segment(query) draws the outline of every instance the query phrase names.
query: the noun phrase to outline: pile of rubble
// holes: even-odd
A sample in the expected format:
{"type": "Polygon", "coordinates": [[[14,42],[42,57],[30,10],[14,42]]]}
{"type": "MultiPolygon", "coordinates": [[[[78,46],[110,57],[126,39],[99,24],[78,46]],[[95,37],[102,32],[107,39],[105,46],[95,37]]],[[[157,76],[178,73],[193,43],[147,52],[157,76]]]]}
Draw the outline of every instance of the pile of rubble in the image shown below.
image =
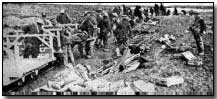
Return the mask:
{"type": "Polygon", "coordinates": [[[154,94],[156,86],[165,86],[169,87],[173,85],[178,85],[184,83],[184,81],[183,77],[179,76],[175,76],[164,78],[157,79],[159,80],[159,81],[155,83],[139,79],[136,79],[132,78],[131,81],[125,79],[117,80],[113,81],[106,79],[105,75],[115,75],[118,73],[128,73],[137,69],[141,66],[143,66],[142,64],[149,61],[150,60],[146,59],[140,55],[140,53],[136,54],[132,54],[129,49],[126,49],[123,56],[120,59],[122,60],[115,60],[111,59],[107,60],[104,60],[105,65],[95,71],[92,70],[91,66],[83,64],[77,64],[76,66],[68,65],[67,64],[68,67],[62,72],[54,76],[53,80],[48,81],[47,84],[41,87],[34,90],[35,91],[53,91],[62,92],[66,91],[73,92],[116,92],[117,95],[135,95],[135,92],[145,92],[148,94],[154,94]]]}

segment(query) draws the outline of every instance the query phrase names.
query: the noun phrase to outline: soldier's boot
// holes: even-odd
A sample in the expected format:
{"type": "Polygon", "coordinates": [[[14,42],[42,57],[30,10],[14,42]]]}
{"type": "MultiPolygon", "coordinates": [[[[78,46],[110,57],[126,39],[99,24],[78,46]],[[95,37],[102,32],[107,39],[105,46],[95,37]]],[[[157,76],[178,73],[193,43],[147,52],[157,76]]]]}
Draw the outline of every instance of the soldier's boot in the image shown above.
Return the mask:
{"type": "Polygon", "coordinates": [[[204,55],[204,45],[202,37],[200,36],[198,39],[197,43],[199,55],[204,55]]]}
{"type": "Polygon", "coordinates": [[[73,54],[71,46],[70,47],[69,45],[67,50],[70,58],[70,60],[72,63],[72,65],[76,65],[75,64],[74,54],[73,54]]]}
{"type": "Polygon", "coordinates": [[[84,48],[86,47],[81,44],[78,45],[78,50],[80,54],[80,57],[83,58],[85,57],[85,51],[84,48]]]}
{"type": "Polygon", "coordinates": [[[93,57],[90,55],[90,47],[88,42],[85,47],[86,58],[89,59],[93,57]]]}
{"type": "Polygon", "coordinates": [[[64,45],[63,50],[64,62],[64,66],[66,66],[68,62],[68,58],[67,47],[65,46],[64,45]]]}
{"type": "Polygon", "coordinates": [[[90,46],[86,48],[87,56],[85,56],[89,59],[93,57],[94,55],[94,46],[92,46],[94,45],[90,46]]]}
{"type": "Polygon", "coordinates": [[[200,48],[199,55],[204,55],[204,46],[203,42],[200,42],[200,48]]]}
{"type": "Polygon", "coordinates": [[[109,51],[108,46],[108,36],[104,36],[106,37],[103,37],[104,51],[104,52],[108,52],[109,51]]]}
{"type": "Polygon", "coordinates": [[[87,46],[88,50],[87,48],[88,53],[87,58],[92,58],[94,55],[94,51],[95,53],[94,47],[96,40],[95,38],[92,42],[91,40],[87,46]]]}

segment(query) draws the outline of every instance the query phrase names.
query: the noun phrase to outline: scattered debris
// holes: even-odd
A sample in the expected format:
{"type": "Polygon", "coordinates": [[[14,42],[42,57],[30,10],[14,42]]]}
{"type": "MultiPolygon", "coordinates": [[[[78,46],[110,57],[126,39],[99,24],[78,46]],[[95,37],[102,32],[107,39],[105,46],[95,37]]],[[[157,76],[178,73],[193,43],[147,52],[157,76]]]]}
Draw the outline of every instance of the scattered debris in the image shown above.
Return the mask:
{"type": "Polygon", "coordinates": [[[197,59],[193,59],[187,62],[187,65],[192,66],[199,66],[203,64],[203,60],[200,58],[195,58],[197,59]]]}
{"type": "Polygon", "coordinates": [[[121,88],[117,91],[117,95],[135,95],[135,91],[132,89],[131,84],[133,83],[127,82],[126,81],[127,87],[121,88]]]}
{"type": "Polygon", "coordinates": [[[140,92],[155,92],[155,85],[151,83],[147,83],[142,80],[137,80],[139,81],[134,81],[133,83],[137,89],[139,89],[140,92]]]}
{"type": "Polygon", "coordinates": [[[98,92],[103,92],[107,91],[108,93],[110,84],[107,80],[103,79],[99,78],[100,79],[97,79],[85,82],[85,86],[86,86],[88,90],[90,90],[98,92]]]}
{"type": "Polygon", "coordinates": [[[81,86],[82,85],[74,84],[71,84],[67,85],[67,88],[72,92],[88,92],[90,91],[86,88],[81,86]]]}
{"type": "Polygon", "coordinates": [[[168,46],[173,42],[171,41],[175,41],[176,40],[175,36],[167,34],[166,34],[162,37],[159,38],[161,39],[157,40],[162,43],[167,45],[168,46]]]}
{"type": "Polygon", "coordinates": [[[187,61],[190,61],[197,58],[189,51],[185,52],[181,54],[183,55],[186,60],[187,58],[187,61]]]}
{"type": "Polygon", "coordinates": [[[119,89],[124,87],[125,86],[124,81],[125,80],[118,80],[120,81],[110,82],[110,86],[109,91],[111,92],[115,92],[119,89]]]}
{"type": "Polygon", "coordinates": [[[184,81],[183,77],[177,76],[170,76],[172,77],[164,78],[157,84],[162,85],[164,85],[168,87],[172,86],[173,85],[177,85],[185,83],[184,82],[184,81]]]}
{"type": "Polygon", "coordinates": [[[130,63],[125,66],[126,69],[122,72],[125,73],[135,70],[139,67],[140,63],[137,59],[136,61],[134,61],[130,63]]]}

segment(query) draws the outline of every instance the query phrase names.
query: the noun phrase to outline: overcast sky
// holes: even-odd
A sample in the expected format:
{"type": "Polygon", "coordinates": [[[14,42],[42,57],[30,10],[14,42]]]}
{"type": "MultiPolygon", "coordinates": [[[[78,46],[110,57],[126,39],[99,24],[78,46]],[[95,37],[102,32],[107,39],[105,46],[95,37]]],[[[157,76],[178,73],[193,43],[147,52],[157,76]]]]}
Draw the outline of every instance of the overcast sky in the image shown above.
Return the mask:
{"type": "MultiPolygon", "coordinates": [[[[153,5],[156,3],[53,3],[56,4],[66,4],[81,5],[124,5],[122,4],[129,5],[153,5]]],[[[208,6],[208,5],[212,6],[214,4],[210,3],[162,3],[166,6],[173,5],[193,5],[204,6],[208,6]]]]}

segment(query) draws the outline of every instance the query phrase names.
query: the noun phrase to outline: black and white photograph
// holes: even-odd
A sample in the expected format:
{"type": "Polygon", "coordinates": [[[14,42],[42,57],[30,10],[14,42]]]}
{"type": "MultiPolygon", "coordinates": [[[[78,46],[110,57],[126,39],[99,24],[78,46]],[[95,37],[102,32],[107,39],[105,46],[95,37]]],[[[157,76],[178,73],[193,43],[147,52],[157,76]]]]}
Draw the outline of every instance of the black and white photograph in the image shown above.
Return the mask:
{"type": "Polygon", "coordinates": [[[84,96],[88,95],[93,96],[107,96],[114,95],[121,96],[131,95],[139,96],[160,95],[172,96],[170,95],[186,96],[193,95],[214,96],[214,72],[215,74],[214,61],[214,2],[118,2],[2,2],[2,96],[16,96],[18,95],[25,96],[29,95],[34,96],[50,96],[55,95],[68,96],[84,96]]]}

